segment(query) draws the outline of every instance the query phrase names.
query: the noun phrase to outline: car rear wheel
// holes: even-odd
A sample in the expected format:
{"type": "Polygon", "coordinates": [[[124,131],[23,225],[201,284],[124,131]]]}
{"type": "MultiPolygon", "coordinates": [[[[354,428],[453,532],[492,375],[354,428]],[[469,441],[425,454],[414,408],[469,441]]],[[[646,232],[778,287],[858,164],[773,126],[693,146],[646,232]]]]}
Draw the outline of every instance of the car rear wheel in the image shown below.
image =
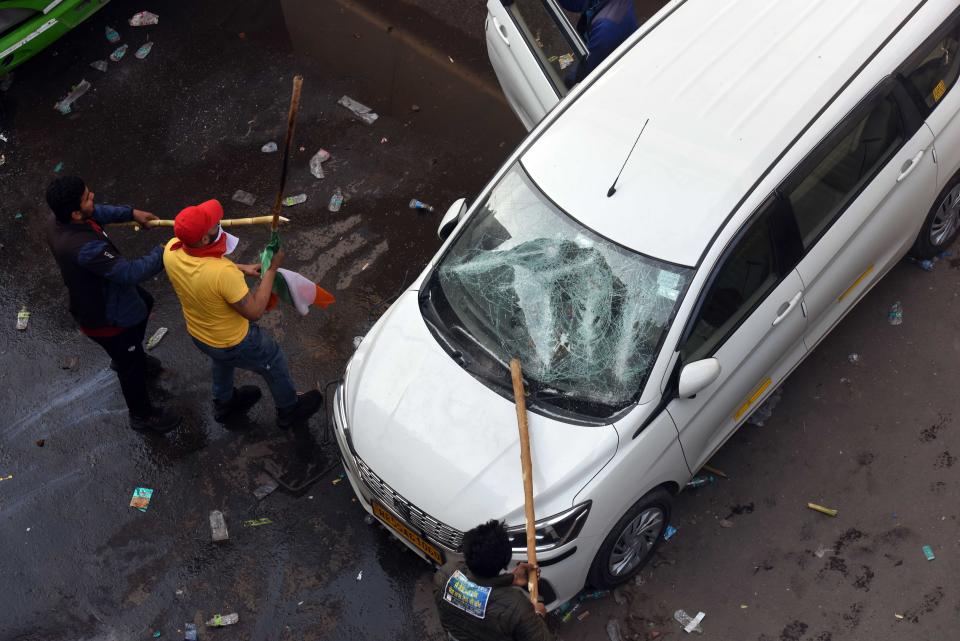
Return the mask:
{"type": "Polygon", "coordinates": [[[659,489],[647,494],[631,507],[621,518],[606,537],[595,558],[588,575],[588,583],[595,588],[608,589],[629,581],[650,560],[663,538],[663,533],[670,519],[673,498],[665,490],[659,489]]]}
{"type": "Polygon", "coordinates": [[[922,229],[910,252],[912,256],[922,259],[932,258],[947,249],[955,239],[960,231],[960,171],[952,177],[939,195],[929,213],[922,229]]]}

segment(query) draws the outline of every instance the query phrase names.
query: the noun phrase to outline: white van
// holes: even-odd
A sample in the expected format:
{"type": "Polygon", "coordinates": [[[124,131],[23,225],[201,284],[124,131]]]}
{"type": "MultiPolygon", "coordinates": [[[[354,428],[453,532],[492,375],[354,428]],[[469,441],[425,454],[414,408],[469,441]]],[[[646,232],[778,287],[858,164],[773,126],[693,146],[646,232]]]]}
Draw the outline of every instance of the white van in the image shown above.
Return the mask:
{"type": "Polygon", "coordinates": [[[441,224],[442,248],[414,284],[369,331],[348,366],[335,401],[336,433],[349,479],[362,504],[414,550],[436,564],[457,558],[463,531],[494,517],[516,529],[516,560],[525,558],[523,497],[516,420],[507,362],[521,359],[527,384],[540,562],[546,598],[554,608],[587,584],[603,589],[625,582],[651,557],[670,518],[672,497],[890,268],[908,252],[931,257],[957,236],[960,201],[960,89],[960,11],[956,0],[674,0],[548,113],[469,207],[455,202],[441,224]]]}

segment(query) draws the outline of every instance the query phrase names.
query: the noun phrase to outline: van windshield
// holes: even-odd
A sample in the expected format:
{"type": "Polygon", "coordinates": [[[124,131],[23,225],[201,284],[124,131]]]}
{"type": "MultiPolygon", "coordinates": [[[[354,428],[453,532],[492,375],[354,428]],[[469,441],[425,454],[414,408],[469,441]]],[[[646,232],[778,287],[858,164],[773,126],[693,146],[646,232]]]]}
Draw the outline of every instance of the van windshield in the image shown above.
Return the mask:
{"type": "Polygon", "coordinates": [[[539,191],[518,162],[499,182],[444,255],[433,274],[429,293],[446,340],[454,344],[464,366],[481,377],[492,374],[502,388],[504,372],[513,356],[520,359],[533,402],[599,418],[609,416],[629,405],[641,391],[693,270],[634,253],[592,232],[557,208],[539,191]],[[468,366],[468,361],[483,361],[479,367],[468,366]]]}

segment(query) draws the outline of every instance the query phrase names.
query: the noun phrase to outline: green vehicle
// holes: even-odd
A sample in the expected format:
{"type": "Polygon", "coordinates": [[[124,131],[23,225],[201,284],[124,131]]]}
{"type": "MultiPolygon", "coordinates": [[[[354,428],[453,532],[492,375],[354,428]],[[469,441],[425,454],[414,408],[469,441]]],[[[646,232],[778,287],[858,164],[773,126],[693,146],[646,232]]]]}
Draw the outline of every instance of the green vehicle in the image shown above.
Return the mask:
{"type": "Polygon", "coordinates": [[[54,42],[106,4],[110,0],[0,0],[0,78],[54,42]]]}

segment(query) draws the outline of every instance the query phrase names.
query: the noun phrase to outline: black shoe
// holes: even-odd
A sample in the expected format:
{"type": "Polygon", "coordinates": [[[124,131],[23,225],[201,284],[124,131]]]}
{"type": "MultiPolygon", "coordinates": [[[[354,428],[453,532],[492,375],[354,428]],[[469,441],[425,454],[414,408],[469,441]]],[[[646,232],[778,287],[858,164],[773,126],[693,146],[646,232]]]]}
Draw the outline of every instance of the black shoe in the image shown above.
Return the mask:
{"type": "Polygon", "coordinates": [[[283,410],[278,409],[277,414],[277,423],[280,428],[286,429],[295,424],[306,420],[320,410],[323,404],[323,394],[318,390],[312,390],[302,394],[298,395],[298,399],[295,405],[291,408],[283,410]]]}
{"type": "Polygon", "coordinates": [[[155,409],[145,415],[137,415],[130,412],[130,427],[137,431],[151,431],[159,433],[166,433],[178,427],[182,420],[180,416],[169,413],[161,409],[155,409]]]}
{"type": "Polygon", "coordinates": [[[214,417],[216,421],[221,423],[225,422],[232,416],[236,414],[241,414],[258,402],[262,395],[258,387],[251,385],[234,388],[232,398],[228,401],[222,402],[214,399],[214,417]]]}
{"type": "MultiPolygon", "coordinates": [[[[156,357],[149,355],[145,355],[145,368],[147,376],[158,376],[163,370],[162,362],[156,357]]],[[[111,360],[110,367],[113,371],[117,372],[117,365],[115,361],[111,360]]]]}

